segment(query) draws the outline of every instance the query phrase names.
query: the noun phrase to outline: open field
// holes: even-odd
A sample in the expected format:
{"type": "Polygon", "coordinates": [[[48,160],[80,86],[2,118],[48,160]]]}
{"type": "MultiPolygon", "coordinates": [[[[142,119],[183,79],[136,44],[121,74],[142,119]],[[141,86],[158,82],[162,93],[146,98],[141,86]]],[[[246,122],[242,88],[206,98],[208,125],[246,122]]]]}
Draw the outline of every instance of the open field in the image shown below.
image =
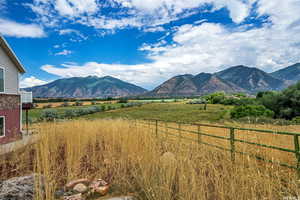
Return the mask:
{"type": "Polygon", "coordinates": [[[229,119],[229,111],[232,107],[231,106],[215,105],[208,105],[207,110],[203,110],[203,105],[189,104],[184,103],[186,102],[179,102],[175,103],[156,103],[146,104],[140,107],[124,108],[125,109],[116,110],[108,112],[102,112],[84,116],[82,117],[87,119],[110,118],[118,118],[141,119],[155,119],[171,121],[187,122],[210,121],[216,121],[224,119],[229,119]]]}
{"type": "MultiPolygon", "coordinates": [[[[111,185],[110,195],[125,194],[133,194],[139,199],[148,200],[165,200],[182,199],[186,200],[205,199],[279,199],[289,196],[299,196],[297,173],[293,170],[262,162],[246,156],[237,156],[235,164],[231,163],[230,154],[195,143],[164,136],[156,137],[152,129],[135,121],[117,120],[98,120],[90,121],[81,120],[58,123],[46,123],[33,125],[40,130],[41,141],[23,151],[8,155],[0,160],[0,175],[1,179],[27,174],[33,171],[44,175],[47,181],[46,186],[46,200],[52,200],[54,191],[62,186],[68,181],[78,178],[93,178],[98,177],[107,180],[111,185]]],[[[274,136],[258,138],[263,142],[269,142],[273,140],[274,136]]],[[[220,131],[213,128],[210,132],[220,133],[220,131]]],[[[36,199],[43,199],[38,192],[36,199]]],[[[265,152],[256,149],[257,154],[265,152]]],[[[281,140],[283,145],[288,140],[281,140]]],[[[245,146],[244,151],[249,147],[245,146]]]]}

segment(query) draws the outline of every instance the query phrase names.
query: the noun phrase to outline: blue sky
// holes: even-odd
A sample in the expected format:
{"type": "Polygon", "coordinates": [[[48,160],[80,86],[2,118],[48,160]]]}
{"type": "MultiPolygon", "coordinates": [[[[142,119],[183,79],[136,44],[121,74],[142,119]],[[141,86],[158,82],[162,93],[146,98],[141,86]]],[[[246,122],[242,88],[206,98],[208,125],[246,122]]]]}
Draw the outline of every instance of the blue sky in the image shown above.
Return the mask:
{"type": "Polygon", "coordinates": [[[196,74],[203,72],[215,72],[234,65],[245,65],[262,69],[269,72],[282,68],[300,61],[300,0],[294,0],[150,0],[0,0],[0,32],[8,41],[27,70],[21,81],[22,87],[43,84],[59,78],[94,75],[102,77],[108,75],[151,89],[172,76],[185,73],[196,74]]]}

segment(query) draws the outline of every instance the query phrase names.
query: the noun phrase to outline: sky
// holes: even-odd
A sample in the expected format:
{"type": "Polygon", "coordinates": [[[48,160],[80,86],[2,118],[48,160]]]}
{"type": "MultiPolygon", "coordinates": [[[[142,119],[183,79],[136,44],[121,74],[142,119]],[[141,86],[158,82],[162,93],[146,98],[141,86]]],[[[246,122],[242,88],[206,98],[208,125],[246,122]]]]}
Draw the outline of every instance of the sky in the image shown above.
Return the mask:
{"type": "Polygon", "coordinates": [[[203,72],[211,73],[225,69],[231,66],[244,65],[261,69],[270,72],[289,66],[300,61],[300,0],[152,0],[0,0],[0,34],[5,37],[28,72],[21,77],[21,87],[28,87],[44,84],[60,78],[84,76],[112,76],[138,85],[148,89],[152,89],[166,80],[176,75],[183,74],[197,74],[203,72]]]}

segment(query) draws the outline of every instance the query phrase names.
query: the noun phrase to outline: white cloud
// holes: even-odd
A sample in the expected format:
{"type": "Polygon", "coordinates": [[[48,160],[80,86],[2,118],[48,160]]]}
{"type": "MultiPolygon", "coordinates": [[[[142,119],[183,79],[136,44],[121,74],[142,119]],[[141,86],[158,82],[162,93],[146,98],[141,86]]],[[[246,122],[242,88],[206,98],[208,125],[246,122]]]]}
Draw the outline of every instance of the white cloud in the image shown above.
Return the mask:
{"type": "Polygon", "coordinates": [[[160,26],[159,26],[155,27],[151,27],[144,29],[144,32],[162,32],[166,30],[162,27],[160,26]]]}
{"type": "Polygon", "coordinates": [[[66,15],[71,17],[75,17],[80,15],[81,14],[91,14],[95,13],[98,9],[98,7],[95,1],[96,0],[56,0],[55,5],[55,9],[62,15],[66,15]]]}
{"type": "MultiPolygon", "coordinates": [[[[27,4],[33,11],[39,15],[40,21],[47,26],[59,25],[62,20],[68,20],[74,23],[78,23],[94,27],[98,29],[105,29],[110,30],[121,29],[129,27],[145,28],[151,28],[155,30],[154,28],[178,19],[184,18],[188,16],[203,12],[210,12],[226,7],[229,11],[230,16],[235,23],[242,23],[248,16],[253,2],[249,0],[142,0],[112,0],[106,1],[84,0],[50,0],[44,1],[38,0],[34,0],[32,4],[27,4]],[[213,6],[213,10],[207,10],[206,6],[209,4],[213,6]],[[103,13],[101,9],[106,9],[103,13]]],[[[157,31],[161,31],[163,29],[158,27],[157,31]]]]}
{"type": "Polygon", "coordinates": [[[23,37],[36,38],[45,37],[46,35],[43,29],[39,26],[35,24],[23,24],[8,20],[0,19],[0,33],[7,36],[19,37],[23,37]]]}
{"type": "Polygon", "coordinates": [[[78,36],[78,38],[81,42],[81,40],[85,40],[89,38],[85,36],[79,31],[74,29],[61,29],[63,30],[59,30],[59,35],[71,35],[69,34],[73,35],[71,34],[78,36]]]}
{"type": "Polygon", "coordinates": [[[21,80],[20,85],[21,88],[33,87],[35,86],[47,84],[49,82],[41,80],[33,76],[30,77],[26,78],[25,78],[21,80]]]}
{"type": "Polygon", "coordinates": [[[60,56],[64,55],[64,56],[72,54],[73,52],[69,50],[68,50],[65,49],[61,51],[54,54],[56,56],[60,56]]]}

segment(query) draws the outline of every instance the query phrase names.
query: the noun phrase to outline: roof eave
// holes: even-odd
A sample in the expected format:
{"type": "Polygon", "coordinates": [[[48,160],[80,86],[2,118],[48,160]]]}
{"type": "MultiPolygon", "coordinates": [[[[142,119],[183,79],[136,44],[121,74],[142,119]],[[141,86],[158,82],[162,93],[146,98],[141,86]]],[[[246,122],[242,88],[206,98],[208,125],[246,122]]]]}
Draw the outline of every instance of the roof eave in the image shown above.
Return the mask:
{"type": "Polygon", "coordinates": [[[24,73],[27,71],[25,69],[19,60],[16,55],[7,42],[4,38],[4,37],[0,35],[0,45],[8,55],[9,57],[15,65],[19,71],[19,72],[23,74],[24,73]]]}

